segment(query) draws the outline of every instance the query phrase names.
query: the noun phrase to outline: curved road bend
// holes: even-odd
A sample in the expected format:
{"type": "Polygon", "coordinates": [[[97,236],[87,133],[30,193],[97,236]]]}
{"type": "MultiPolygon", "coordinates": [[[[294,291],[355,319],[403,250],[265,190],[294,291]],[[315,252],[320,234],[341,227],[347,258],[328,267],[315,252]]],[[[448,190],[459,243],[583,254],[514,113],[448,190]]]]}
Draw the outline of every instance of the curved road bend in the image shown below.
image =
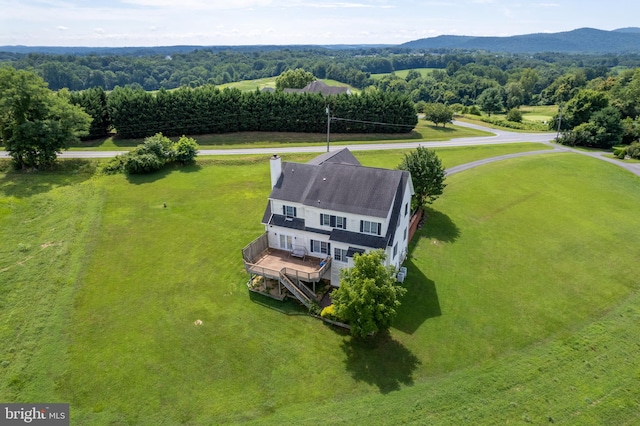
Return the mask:
{"type": "MultiPolygon", "coordinates": [[[[339,145],[339,149],[346,147],[353,151],[403,149],[411,149],[419,146],[430,147],[450,147],[531,142],[550,143],[554,137],[554,133],[518,133],[492,129],[472,124],[456,121],[454,124],[486,131],[495,134],[491,136],[460,138],[445,141],[431,142],[425,141],[390,143],[339,145]]],[[[231,149],[205,149],[199,150],[199,155],[234,155],[257,154],[308,153],[321,153],[326,151],[326,145],[319,144],[314,146],[300,147],[249,148],[231,149]]],[[[103,158],[114,157],[127,151],[64,151],[58,157],[63,158],[103,158]]],[[[0,158],[8,158],[7,151],[0,151],[0,158]]]]}
{"type": "MultiPolygon", "coordinates": [[[[528,142],[549,144],[553,149],[511,154],[489,158],[457,166],[447,169],[447,174],[451,174],[492,162],[516,157],[558,152],[572,152],[588,156],[612,163],[627,170],[640,177],[640,163],[626,163],[606,157],[604,152],[586,152],[562,146],[557,146],[551,143],[555,137],[555,133],[519,133],[489,128],[482,126],[458,121],[454,121],[455,125],[491,132],[493,136],[463,138],[452,139],[448,141],[430,142],[426,141],[391,143],[340,145],[340,149],[346,147],[353,151],[411,149],[421,146],[429,148],[446,147],[454,147],[503,144],[528,142]]],[[[286,153],[321,153],[326,151],[326,146],[322,145],[304,147],[251,148],[235,149],[225,149],[199,150],[199,154],[204,156],[211,155],[279,154],[286,153]]],[[[65,151],[58,156],[62,158],[106,158],[113,157],[127,151],[65,151]]],[[[8,158],[7,151],[0,151],[0,158],[8,158]]]]}

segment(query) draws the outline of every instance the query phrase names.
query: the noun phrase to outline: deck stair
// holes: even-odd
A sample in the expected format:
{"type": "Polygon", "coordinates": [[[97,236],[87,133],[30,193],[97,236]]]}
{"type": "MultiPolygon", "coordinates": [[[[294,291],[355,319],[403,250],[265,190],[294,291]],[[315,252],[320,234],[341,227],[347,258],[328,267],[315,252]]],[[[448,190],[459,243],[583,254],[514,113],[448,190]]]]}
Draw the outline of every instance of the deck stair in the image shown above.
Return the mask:
{"type": "Polygon", "coordinates": [[[313,300],[317,297],[314,291],[313,291],[307,286],[302,282],[297,271],[289,268],[283,268],[280,273],[286,275],[289,280],[310,299],[313,300]]]}
{"type": "Polygon", "coordinates": [[[306,295],[304,291],[299,288],[284,272],[280,272],[280,282],[302,303],[308,308],[311,306],[312,302],[310,298],[306,295]]]}

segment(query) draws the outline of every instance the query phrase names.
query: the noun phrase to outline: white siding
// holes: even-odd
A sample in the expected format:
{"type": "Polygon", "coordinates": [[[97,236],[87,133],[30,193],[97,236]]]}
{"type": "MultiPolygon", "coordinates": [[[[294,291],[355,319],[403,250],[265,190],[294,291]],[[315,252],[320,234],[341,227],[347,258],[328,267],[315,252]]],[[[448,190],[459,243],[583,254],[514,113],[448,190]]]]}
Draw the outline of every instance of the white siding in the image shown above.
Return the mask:
{"type": "MultiPolygon", "coordinates": [[[[387,234],[391,213],[385,218],[351,214],[307,206],[297,203],[287,202],[279,200],[271,200],[272,213],[280,215],[283,213],[283,205],[296,207],[296,217],[305,220],[306,227],[330,231],[333,227],[321,225],[320,220],[320,214],[328,214],[347,218],[347,231],[360,233],[360,222],[364,220],[381,224],[381,237],[387,234]]],[[[391,245],[384,249],[387,256],[387,264],[399,268],[404,260],[408,249],[408,239],[404,239],[404,230],[408,229],[411,213],[410,208],[411,198],[414,192],[412,183],[409,178],[403,197],[394,240],[391,245]],[[393,257],[393,247],[398,244],[397,256],[393,257]],[[408,213],[405,215],[405,207],[408,203],[408,213]]],[[[334,248],[348,249],[348,244],[329,241],[329,235],[315,233],[267,225],[266,229],[268,233],[269,247],[280,248],[279,234],[291,235],[294,239],[293,244],[297,246],[303,246],[309,254],[318,257],[324,257],[324,254],[311,252],[311,240],[323,241],[331,244],[329,256],[334,257],[334,248]]],[[[332,262],[332,271],[331,275],[332,285],[339,286],[339,272],[341,268],[353,266],[353,261],[350,257],[347,263],[336,261],[332,262]]]]}

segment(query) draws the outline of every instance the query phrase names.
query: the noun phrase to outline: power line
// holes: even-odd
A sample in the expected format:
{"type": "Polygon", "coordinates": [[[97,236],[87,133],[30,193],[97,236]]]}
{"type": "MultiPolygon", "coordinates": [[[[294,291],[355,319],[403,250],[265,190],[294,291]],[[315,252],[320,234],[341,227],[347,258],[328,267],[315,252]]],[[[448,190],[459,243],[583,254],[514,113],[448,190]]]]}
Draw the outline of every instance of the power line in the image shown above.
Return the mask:
{"type": "Polygon", "coordinates": [[[395,127],[405,127],[414,129],[415,125],[411,125],[399,124],[380,122],[376,122],[360,120],[355,120],[335,117],[331,117],[331,120],[342,121],[360,123],[366,124],[370,124],[382,126],[395,127]]]}

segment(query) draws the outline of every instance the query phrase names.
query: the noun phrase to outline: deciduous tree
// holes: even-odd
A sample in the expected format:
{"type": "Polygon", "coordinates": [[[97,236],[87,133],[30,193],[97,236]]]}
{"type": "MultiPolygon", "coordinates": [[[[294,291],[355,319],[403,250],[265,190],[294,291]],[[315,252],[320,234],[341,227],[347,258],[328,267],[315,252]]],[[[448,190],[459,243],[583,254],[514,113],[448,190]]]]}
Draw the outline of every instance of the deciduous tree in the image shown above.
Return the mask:
{"type": "Polygon", "coordinates": [[[180,163],[184,165],[193,162],[197,154],[198,146],[197,142],[193,138],[182,136],[178,141],[174,143],[173,147],[174,153],[174,157],[175,161],[180,163]]]}
{"type": "Polygon", "coordinates": [[[405,155],[401,163],[398,167],[401,170],[410,171],[415,192],[415,199],[414,208],[420,208],[432,202],[442,194],[445,187],[445,170],[440,160],[435,151],[422,147],[418,147],[417,149],[405,155]]]}
{"type": "Polygon", "coordinates": [[[80,137],[87,133],[92,118],[79,107],[70,104],[67,96],[57,94],[48,89],[43,79],[34,73],[22,70],[18,71],[9,67],[0,67],[0,139],[9,153],[16,168],[37,168],[49,166],[54,162],[59,152],[80,137]]]}
{"type": "Polygon", "coordinates": [[[352,336],[363,337],[389,328],[400,304],[399,298],[406,293],[406,289],[396,283],[394,276],[396,270],[391,266],[384,266],[385,254],[381,249],[367,253],[354,255],[354,267],[341,270],[340,287],[332,292],[332,298],[336,316],[350,324],[352,336]]]}
{"type": "Polygon", "coordinates": [[[507,113],[506,118],[509,122],[510,121],[518,123],[522,122],[523,118],[523,115],[521,111],[517,108],[511,108],[507,113]]]}
{"type": "Polygon", "coordinates": [[[492,87],[483,91],[478,98],[477,102],[481,109],[489,115],[502,111],[504,108],[503,101],[503,97],[501,88],[497,87],[492,87]]]}
{"type": "Polygon", "coordinates": [[[276,89],[281,90],[285,88],[294,88],[299,89],[303,88],[308,84],[317,79],[312,73],[308,72],[301,68],[298,68],[294,70],[288,70],[284,72],[278,77],[276,79],[276,89]]]}
{"type": "Polygon", "coordinates": [[[451,123],[453,119],[453,110],[448,106],[444,104],[440,103],[429,103],[424,106],[423,110],[425,115],[425,119],[433,122],[436,126],[441,122],[445,128],[447,123],[451,123]]]}
{"type": "Polygon", "coordinates": [[[600,148],[610,148],[615,145],[621,143],[624,132],[624,128],[620,119],[620,112],[614,107],[607,107],[594,113],[589,121],[576,126],[573,130],[562,135],[558,140],[561,143],[567,145],[576,145],[600,148]]]}

